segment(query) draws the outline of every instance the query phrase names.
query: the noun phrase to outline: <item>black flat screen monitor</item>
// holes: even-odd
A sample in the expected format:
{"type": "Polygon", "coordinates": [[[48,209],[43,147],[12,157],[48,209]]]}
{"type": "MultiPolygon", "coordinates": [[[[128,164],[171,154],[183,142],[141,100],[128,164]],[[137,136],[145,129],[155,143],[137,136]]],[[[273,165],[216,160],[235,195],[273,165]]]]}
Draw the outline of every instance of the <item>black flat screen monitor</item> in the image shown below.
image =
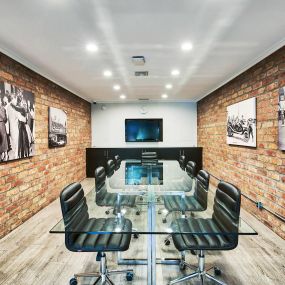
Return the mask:
{"type": "Polygon", "coordinates": [[[125,119],[125,141],[128,142],[156,142],[163,141],[163,120],[161,119],[125,119]]]}

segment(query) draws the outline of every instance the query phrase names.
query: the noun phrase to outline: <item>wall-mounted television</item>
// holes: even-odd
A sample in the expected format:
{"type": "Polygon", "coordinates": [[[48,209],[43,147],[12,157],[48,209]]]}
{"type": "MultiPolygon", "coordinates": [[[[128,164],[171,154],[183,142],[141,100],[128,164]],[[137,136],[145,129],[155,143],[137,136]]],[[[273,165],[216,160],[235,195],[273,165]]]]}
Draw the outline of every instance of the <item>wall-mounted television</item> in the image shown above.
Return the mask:
{"type": "Polygon", "coordinates": [[[156,142],[163,141],[163,120],[161,119],[125,119],[125,141],[128,142],[156,142]]]}

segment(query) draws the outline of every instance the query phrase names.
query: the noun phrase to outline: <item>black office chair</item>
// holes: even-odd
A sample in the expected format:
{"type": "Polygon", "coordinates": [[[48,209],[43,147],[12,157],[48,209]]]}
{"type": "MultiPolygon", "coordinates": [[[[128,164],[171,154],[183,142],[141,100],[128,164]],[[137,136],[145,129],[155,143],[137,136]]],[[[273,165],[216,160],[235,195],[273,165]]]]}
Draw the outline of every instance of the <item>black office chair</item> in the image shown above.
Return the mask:
{"type": "MultiPolygon", "coordinates": [[[[133,276],[133,270],[129,269],[125,270],[121,270],[109,271],[107,267],[106,252],[119,252],[128,250],[131,239],[131,233],[119,234],[98,234],[76,233],[76,231],[81,232],[95,232],[107,230],[111,232],[118,226],[118,220],[115,218],[90,218],[88,212],[88,207],[84,195],[84,191],[80,183],[72,183],[63,189],[60,195],[60,201],[63,218],[66,231],[65,234],[65,244],[67,249],[74,252],[97,252],[96,260],[100,262],[100,271],[97,273],[82,273],[74,274],[74,277],[70,281],[70,285],[76,285],[78,277],[97,277],[97,278],[94,284],[99,284],[100,280],[102,284],[107,284],[114,285],[109,276],[113,274],[120,274],[125,273],[127,276],[127,280],[132,280],[133,276]]],[[[122,218],[120,221],[120,226],[124,232],[132,232],[132,222],[128,219],[122,218]]]]}
{"type": "Polygon", "coordinates": [[[119,155],[115,155],[114,158],[115,166],[115,170],[118,170],[120,168],[121,164],[121,159],[119,155]]]}
{"type": "MultiPolygon", "coordinates": [[[[197,175],[197,167],[195,162],[193,161],[188,161],[187,165],[186,166],[186,171],[190,179],[183,179],[182,185],[176,182],[173,185],[169,186],[170,190],[177,189],[175,190],[179,190],[179,188],[183,189],[184,192],[191,192],[195,184],[195,178],[197,175]]],[[[158,214],[164,213],[165,216],[164,216],[162,220],[165,224],[167,221],[167,216],[171,213],[167,209],[163,208],[165,209],[160,209],[158,210],[158,214]]],[[[170,196],[169,198],[166,196],[165,195],[166,199],[172,199],[170,196]]]]}
{"type": "Polygon", "coordinates": [[[95,179],[96,203],[98,206],[102,206],[111,207],[104,213],[109,214],[111,209],[115,215],[122,213],[121,212],[121,207],[125,207],[136,208],[136,214],[138,215],[140,214],[140,210],[136,207],[135,202],[136,204],[136,195],[120,195],[120,200],[118,204],[118,193],[111,193],[107,191],[106,180],[106,175],[104,167],[101,166],[95,169],[95,179]]]}
{"type": "Polygon", "coordinates": [[[185,168],[186,172],[191,179],[188,182],[187,180],[188,186],[188,190],[184,192],[188,192],[192,190],[195,185],[196,178],[197,174],[197,164],[193,161],[188,161],[185,168]]]}
{"type": "Polygon", "coordinates": [[[186,159],[185,155],[180,155],[179,158],[178,162],[179,162],[180,167],[184,170],[185,170],[186,163],[186,159]]]}
{"type": "Polygon", "coordinates": [[[196,162],[192,161],[188,161],[187,165],[186,163],[186,167],[185,169],[189,177],[194,178],[197,176],[197,166],[196,162]]]}
{"type": "Polygon", "coordinates": [[[114,174],[116,166],[115,165],[114,161],[111,159],[110,158],[107,162],[106,167],[106,173],[108,178],[112,176],[114,174]]]}
{"type": "MultiPolygon", "coordinates": [[[[208,219],[198,218],[190,218],[186,219],[181,218],[174,221],[171,225],[173,232],[189,232],[188,234],[172,234],[172,237],[175,247],[182,253],[187,250],[198,250],[198,269],[193,273],[189,275],[181,277],[168,283],[171,285],[197,277],[201,279],[201,284],[204,284],[204,279],[209,279],[220,285],[225,285],[225,283],[218,280],[213,276],[209,274],[205,271],[205,250],[230,250],[235,248],[238,244],[238,234],[240,210],[241,198],[241,193],[239,189],[230,183],[224,182],[220,182],[217,188],[214,202],[212,218],[208,219]],[[201,233],[201,234],[189,234],[190,232],[201,233]],[[207,232],[208,234],[202,234],[203,232],[207,232]]],[[[179,267],[183,268],[183,266],[190,267],[183,258],[179,267]]],[[[219,270],[215,271],[220,274],[219,270]]]]}
{"type": "Polygon", "coordinates": [[[193,212],[204,211],[207,209],[208,193],[209,184],[210,176],[208,172],[204,170],[200,170],[197,175],[195,184],[194,193],[193,195],[189,196],[182,197],[181,195],[164,195],[164,205],[167,211],[167,215],[163,218],[163,222],[166,223],[167,216],[174,211],[178,211],[182,212],[182,216],[186,214],[184,213],[188,211],[193,212]]]}

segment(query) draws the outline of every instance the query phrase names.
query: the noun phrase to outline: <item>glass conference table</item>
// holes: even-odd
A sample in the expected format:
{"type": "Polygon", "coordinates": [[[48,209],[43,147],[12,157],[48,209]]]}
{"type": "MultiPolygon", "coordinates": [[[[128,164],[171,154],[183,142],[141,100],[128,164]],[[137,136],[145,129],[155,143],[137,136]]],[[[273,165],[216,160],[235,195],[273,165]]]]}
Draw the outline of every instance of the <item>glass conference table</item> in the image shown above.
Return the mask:
{"type": "MultiPolygon", "coordinates": [[[[82,228],[66,229],[63,220],[59,221],[50,231],[52,233],[77,233],[100,234],[130,233],[140,237],[145,234],[147,238],[147,258],[131,258],[133,259],[122,258],[122,254],[118,252],[118,259],[117,261],[119,265],[147,265],[147,284],[152,285],[156,284],[156,264],[180,264],[180,258],[170,258],[166,257],[160,258],[156,256],[158,244],[156,238],[166,237],[172,234],[215,235],[257,235],[256,231],[240,218],[239,229],[238,233],[224,232],[219,231],[215,232],[184,232],[172,225],[172,221],[176,218],[185,218],[185,214],[190,218],[190,212],[176,212],[168,216],[166,222],[163,218],[164,213],[163,200],[163,196],[168,195],[177,195],[181,201],[181,205],[183,209],[185,195],[193,195],[195,186],[195,180],[191,178],[186,172],[181,169],[177,161],[159,161],[154,164],[141,164],[141,162],[136,160],[122,161],[120,168],[110,177],[106,181],[107,191],[118,193],[117,198],[117,207],[116,216],[112,213],[107,214],[104,206],[104,210],[95,204],[95,188],[86,194],[89,216],[91,218],[105,218],[116,217],[115,221],[113,226],[103,231],[92,231],[82,228]],[[136,205],[140,210],[139,216],[136,208],[120,208],[120,199],[125,195],[136,195],[136,205]],[[126,231],[120,226],[124,224],[124,219],[128,219],[132,221],[132,231],[126,231]]],[[[209,194],[207,211],[200,212],[195,212],[194,217],[211,218],[213,209],[214,198],[213,194],[209,194]]],[[[165,246],[162,241],[159,246],[165,246]]]]}

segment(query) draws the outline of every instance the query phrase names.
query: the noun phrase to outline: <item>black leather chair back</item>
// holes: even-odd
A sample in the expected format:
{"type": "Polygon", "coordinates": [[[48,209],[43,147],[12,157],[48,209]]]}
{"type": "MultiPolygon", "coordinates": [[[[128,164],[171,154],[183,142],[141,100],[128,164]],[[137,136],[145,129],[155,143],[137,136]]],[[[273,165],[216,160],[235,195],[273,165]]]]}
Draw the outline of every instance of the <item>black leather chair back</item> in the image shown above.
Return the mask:
{"type": "Polygon", "coordinates": [[[109,160],[108,160],[106,165],[107,171],[107,176],[110,177],[114,174],[115,170],[115,164],[113,160],[111,159],[109,160]]]}
{"type": "MultiPolygon", "coordinates": [[[[60,201],[63,218],[66,229],[70,228],[71,229],[82,229],[84,225],[89,220],[88,208],[84,194],[84,191],[80,183],[72,183],[64,188],[60,194],[60,201]]],[[[73,250],[73,246],[74,242],[78,235],[78,234],[74,233],[70,233],[66,232],[65,237],[65,242],[66,246],[69,250],[73,250]]]]}
{"type": "Polygon", "coordinates": [[[180,167],[184,170],[186,165],[186,159],[185,155],[180,155],[179,159],[179,163],[180,167]]]}
{"type": "MultiPolygon", "coordinates": [[[[218,185],[214,201],[214,209],[213,213],[212,218],[222,231],[226,233],[238,233],[240,211],[241,201],[241,193],[239,189],[235,186],[227,182],[221,181],[218,185]]],[[[233,244],[233,249],[238,243],[238,234],[232,235],[226,235],[233,244]]]]}
{"type": "Polygon", "coordinates": [[[193,161],[188,161],[187,165],[186,166],[186,171],[188,175],[192,178],[196,177],[197,173],[197,166],[195,162],[193,161]]]}
{"type": "Polygon", "coordinates": [[[115,155],[114,160],[115,164],[115,168],[116,170],[120,168],[121,163],[121,159],[119,155],[115,155]]]}
{"type": "Polygon", "coordinates": [[[198,173],[196,178],[195,191],[194,195],[195,197],[202,206],[205,211],[207,209],[208,199],[208,193],[210,176],[208,172],[204,170],[200,170],[198,173]]]}
{"type": "Polygon", "coordinates": [[[96,198],[96,202],[102,201],[105,197],[107,193],[106,180],[106,175],[104,167],[100,166],[96,168],[95,173],[95,184],[96,198]]]}

